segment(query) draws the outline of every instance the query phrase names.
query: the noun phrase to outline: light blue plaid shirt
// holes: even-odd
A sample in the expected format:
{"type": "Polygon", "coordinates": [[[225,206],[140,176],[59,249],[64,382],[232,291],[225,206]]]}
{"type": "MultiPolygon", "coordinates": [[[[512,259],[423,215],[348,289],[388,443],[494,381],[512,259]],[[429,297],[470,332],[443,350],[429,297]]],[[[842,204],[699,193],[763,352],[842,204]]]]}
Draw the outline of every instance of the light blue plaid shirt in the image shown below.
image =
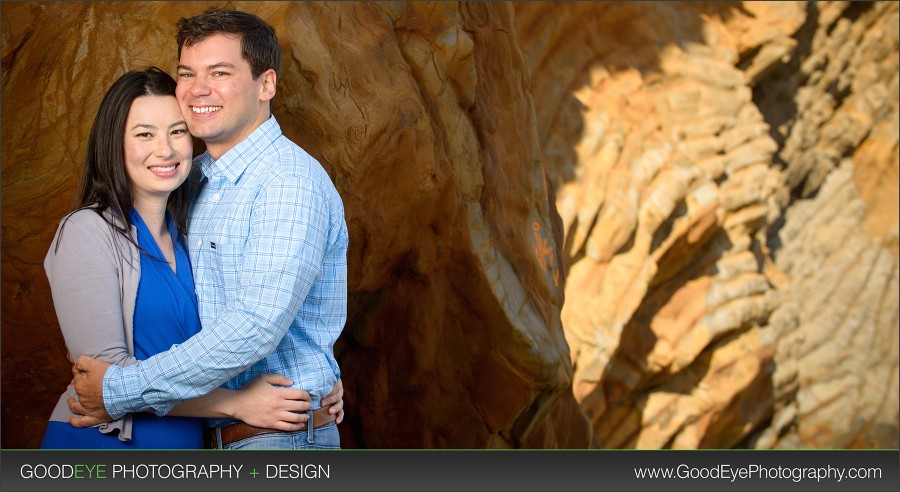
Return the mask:
{"type": "Polygon", "coordinates": [[[190,217],[188,240],[202,325],[200,333],[166,351],[130,367],[112,366],[104,376],[103,391],[105,407],[112,418],[152,408],[161,416],[177,403],[206,393],[220,385],[237,390],[258,374],[283,374],[294,381],[294,387],[310,392],[314,410],[341,375],[332,348],[346,321],[348,235],[341,198],[320,163],[285,137],[273,116],[249,136],[215,162],[207,152],[194,160],[204,175],[190,217]]]}

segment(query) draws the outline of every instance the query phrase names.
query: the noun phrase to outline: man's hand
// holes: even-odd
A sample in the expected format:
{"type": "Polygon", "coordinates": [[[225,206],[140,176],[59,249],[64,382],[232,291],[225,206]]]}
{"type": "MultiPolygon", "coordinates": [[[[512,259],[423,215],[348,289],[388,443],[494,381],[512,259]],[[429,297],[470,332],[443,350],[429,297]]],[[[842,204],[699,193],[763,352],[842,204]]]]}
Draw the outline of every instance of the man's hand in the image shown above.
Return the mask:
{"type": "Polygon", "coordinates": [[[104,375],[110,364],[82,355],[78,359],[72,369],[74,377],[73,382],[78,399],[68,397],[68,404],[71,411],[81,417],[68,418],[68,423],[75,427],[89,427],[101,423],[113,421],[107,412],[103,402],[102,385],[104,375]]]}
{"type": "Polygon", "coordinates": [[[325,406],[333,404],[329,409],[329,414],[333,415],[337,413],[336,422],[337,424],[341,423],[344,418],[343,401],[343,389],[342,380],[338,379],[331,392],[322,399],[319,406],[325,406]]]}

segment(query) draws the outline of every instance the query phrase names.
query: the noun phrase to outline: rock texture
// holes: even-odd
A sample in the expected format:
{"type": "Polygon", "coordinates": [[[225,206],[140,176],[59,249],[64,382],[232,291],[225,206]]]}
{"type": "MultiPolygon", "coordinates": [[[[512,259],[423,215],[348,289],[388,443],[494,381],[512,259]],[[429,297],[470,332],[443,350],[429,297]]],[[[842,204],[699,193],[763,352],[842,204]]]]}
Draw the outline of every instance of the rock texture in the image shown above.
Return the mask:
{"type": "Polygon", "coordinates": [[[747,2],[731,4],[641,2],[637,3],[516,4],[517,30],[531,67],[542,149],[566,232],[567,293],[562,318],[575,367],[574,394],[593,424],[595,445],[603,447],[896,447],[898,426],[897,97],[897,4],[830,2],[747,2]]]}
{"type": "MultiPolygon", "coordinates": [[[[896,3],[803,2],[683,3],[674,2],[372,3],[230,2],[230,6],[258,14],[277,28],[285,55],[274,110],[286,134],[322,161],[343,197],[351,237],[349,321],[336,349],[345,380],[347,419],[341,430],[344,447],[897,447],[898,424],[898,11],[896,3]]],[[[68,367],[41,264],[58,219],[71,207],[90,121],[106,87],[125,70],[154,64],[172,72],[175,65],[174,23],[215,3],[2,3],[2,447],[37,447],[52,405],[67,382],[68,367]]]]}
{"type": "MultiPolygon", "coordinates": [[[[505,3],[236,3],[232,6],[265,17],[279,32],[285,54],[279,93],[273,109],[287,135],[322,160],[343,198],[351,234],[349,320],[337,350],[346,390],[347,423],[342,427],[346,447],[583,447],[589,444],[589,428],[571,393],[571,365],[559,317],[565,278],[560,266],[561,228],[542,168],[525,62],[516,40],[512,5],[505,3]]],[[[58,219],[70,208],[90,121],[106,86],[127,69],[153,64],[175,71],[174,21],[203,11],[211,3],[3,4],[3,224],[3,447],[36,447],[56,394],[66,386],[68,370],[41,263],[58,219]]]]}
{"type": "Polygon", "coordinates": [[[778,369],[773,376],[776,404],[771,426],[752,440],[759,447],[897,447],[899,313],[898,309],[898,131],[898,5],[838,2],[810,12],[806,23],[796,35],[799,55],[776,69],[760,86],[760,105],[771,117],[780,150],[777,160],[784,167],[785,181],[795,200],[768,234],[776,267],[783,272],[788,283],[780,291],[782,301],[770,319],[779,343],[775,358],[778,369]],[[784,95],[794,95],[791,105],[784,105],[784,95]]]}

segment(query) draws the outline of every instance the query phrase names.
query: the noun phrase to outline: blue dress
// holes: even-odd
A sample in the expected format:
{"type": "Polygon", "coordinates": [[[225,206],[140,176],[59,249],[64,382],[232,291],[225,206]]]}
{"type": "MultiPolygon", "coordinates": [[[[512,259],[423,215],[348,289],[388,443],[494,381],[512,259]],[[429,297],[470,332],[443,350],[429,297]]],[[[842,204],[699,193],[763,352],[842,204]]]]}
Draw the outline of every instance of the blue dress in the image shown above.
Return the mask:
{"type": "MultiPolygon", "coordinates": [[[[201,330],[190,262],[184,244],[176,239],[174,222],[167,212],[166,219],[174,244],[177,275],[167,263],[141,254],[140,259],[141,276],[138,288],[134,317],[134,342],[135,358],[143,360],[183,342],[201,330]]],[[[103,434],[95,428],[75,428],[65,422],[49,422],[41,448],[57,449],[203,449],[203,419],[186,417],[158,417],[149,413],[137,413],[133,415],[132,441],[120,442],[117,433],[103,434]]],[[[162,253],[137,211],[132,211],[129,218],[136,227],[138,244],[144,251],[157,258],[164,258],[162,253]]]]}

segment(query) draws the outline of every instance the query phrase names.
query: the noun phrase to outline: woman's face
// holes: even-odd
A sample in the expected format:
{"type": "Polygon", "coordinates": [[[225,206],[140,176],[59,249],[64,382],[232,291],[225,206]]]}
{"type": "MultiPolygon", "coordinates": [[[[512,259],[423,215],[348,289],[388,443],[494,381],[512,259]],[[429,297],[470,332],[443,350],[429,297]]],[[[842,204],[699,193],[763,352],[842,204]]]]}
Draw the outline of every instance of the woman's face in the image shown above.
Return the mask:
{"type": "Polygon", "coordinates": [[[140,96],[133,101],[126,121],[124,141],[125,166],[135,204],[161,199],[164,203],[170,194],[186,180],[190,171],[192,156],[192,141],[175,96],[140,96]]]}

